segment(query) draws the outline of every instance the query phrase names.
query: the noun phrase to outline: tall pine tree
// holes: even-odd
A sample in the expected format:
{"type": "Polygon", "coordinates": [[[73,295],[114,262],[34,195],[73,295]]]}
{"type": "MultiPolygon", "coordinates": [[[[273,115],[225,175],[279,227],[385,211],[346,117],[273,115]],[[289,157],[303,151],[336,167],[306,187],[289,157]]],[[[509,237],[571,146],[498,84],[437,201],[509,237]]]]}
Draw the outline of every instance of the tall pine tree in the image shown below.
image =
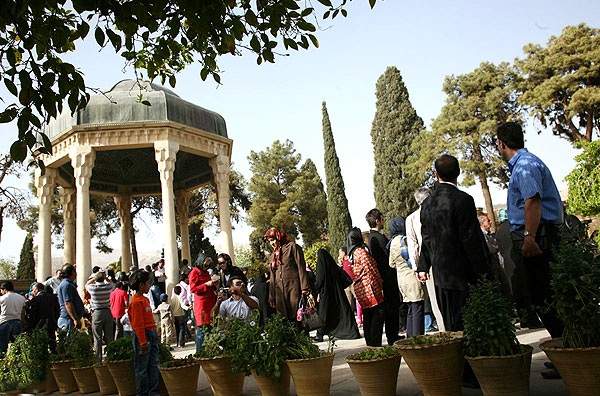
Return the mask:
{"type": "MultiPolygon", "coordinates": [[[[33,248],[33,237],[31,233],[28,233],[24,241],[20,255],[20,260],[18,264],[17,271],[17,279],[24,280],[28,280],[35,279],[35,264],[33,248]]],[[[39,279],[38,279],[38,281],[44,281],[39,279]]]]}
{"type": "Polygon", "coordinates": [[[351,217],[349,212],[344,183],[342,176],[329,117],[325,101],[322,104],[322,118],[324,150],[324,161],[327,191],[327,207],[328,227],[329,243],[333,252],[346,244],[346,236],[352,225],[351,217]]]}
{"type": "Polygon", "coordinates": [[[424,129],[423,121],[417,114],[410,101],[408,92],[403,82],[400,71],[395,67],[388,67],[384,73],[378,80],[376,86],[376,111],[372,126],[371,134],[374,153],[375,170],[374,179],[374,189],[376,204],[387,220],[400,216],[406,217],[416,206],[413,196],[414,190],[419,187],[414,178],[408,177],[402,169],[410,154],[411,141],[424,129]]]}
{"type": "Polygon", "coordinates": [[[327,233],[328,226],[327,207],[327,198],[322,181],[315,165],[311,159],[307,159],[300,168],[300,173],[293,184],[292,192],[288,195],[288,199],[294,207],[297,214],[297,222],[298,228],[302,235],[302,239],[305,246],[309,246],[323,238],[327,233]]]}

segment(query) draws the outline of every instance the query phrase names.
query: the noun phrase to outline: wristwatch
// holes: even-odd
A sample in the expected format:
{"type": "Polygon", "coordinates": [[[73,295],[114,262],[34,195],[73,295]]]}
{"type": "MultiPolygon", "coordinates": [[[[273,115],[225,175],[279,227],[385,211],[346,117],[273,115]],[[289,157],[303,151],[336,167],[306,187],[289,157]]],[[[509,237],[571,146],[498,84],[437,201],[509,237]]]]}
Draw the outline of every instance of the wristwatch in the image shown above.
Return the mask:
{"type": "Polygon", "coordinates": [[[523,233],[524,237],[530,236],[535,238],[535,235],[531,233],[527,230],[526,229],[523,233]]]}

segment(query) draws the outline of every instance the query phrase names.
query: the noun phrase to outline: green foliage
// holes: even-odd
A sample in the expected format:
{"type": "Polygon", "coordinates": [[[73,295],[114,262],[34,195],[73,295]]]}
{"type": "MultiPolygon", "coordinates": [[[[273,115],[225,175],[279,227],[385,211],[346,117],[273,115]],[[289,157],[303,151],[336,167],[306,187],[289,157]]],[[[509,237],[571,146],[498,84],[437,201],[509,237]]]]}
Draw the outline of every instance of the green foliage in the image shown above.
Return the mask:
{"type": "Polygon", "coordinates": [[[321,248],[327,250],[331,253],[333,257],[337,257],[337,251],[333,252],[330,251],[330,246],[328,242],[324,241],[319,241],[307,247],[304,251],[304,255],[306,264],[312,271],[316,271],[317,258],[318,252],[321,248]]]}
{"type": "Polygon", "coordinates": [[[412,194],[421,184],[407,177],[403,172],[402,168],[411,153],[410,148],[411,143],[416,136],[424,130],[424,125],[422,120],[417,114],[410,101],[408,91],[403,81],[399,70],[395,67],[388,67],[383,75],[379,77],[376,86],[376,112],[372,125],[371,134],[374,153],[375,168],[374,179],[374,191],[377,208],[381,210],[386,220],[401,216],[405,217],[417,207],[412,194]]]}
{"type": "Polygon", "coordinates": [[[398,349],[392,346],[385,346],[381,348],[367,348],[358,353],[347,356],[346,360],[364,361],[371,360],[382,360],[394,357],[400,356],[398,349]]]}
{"type": "Polygon", "coordinates": [[[434,170],[434,162],[439,156],[448,152],[448,148],[450,145],[449,138],[438,131],[427,130],[415,136],[410,146],[411,153],[402,168],[404,173],[409,179],[413,180],[415,185],[422,186],[433,187],[436,180],[434,170]]]}
{"type": "MultiPolygon", "coordinates": [[[[6,259],[0,259],[0,279],[4,279],[6,280],[11,279],[15,279],[17,273],[15,267],[14,263],[10,260],[6,259]]],[[[29,278],[27,279],[31,279],[33,278],[29,278]]]]}
{"type": "Polygon", "coordinates": [[[35,264],[33,246],[33,237],[31,233],[28,233],[26,236],[21,250],[19,263],[17,269],[17,279],[23,279],[27,280],[31,279],[35,279],[35,264]]]}
{"type": "Polygon", "coordinates": [[[162,366],[162,363],[166,363],[171,361],[175,358],[174,357],[170,349],[169,345],[165,344],[161,342],[158,346],[159,350],[159,361],[162,366]]]}
{"type": "Polygon", "coordinates": [[[0,391],[4,392],[9,390],[22,389],[41,382],[45,379],[48,374],[49,357],[48,344],[49,340],[45,329],[36,329],[29,333],[23,333],[16,337],[14,341],[10,344],[7,353],[0,362],[0,391]]]}
{"type": "MultiPolygon", "coordinates": [[[[0,55],[2,70],[0,75],[7,90],[3,103],[11,103],[0,114],[0,123],[17,121],[18,137],[9,150],[14,161],[22,162],[35,147],[45,154],[51,153],[51,142],[42,130],[42,124],[54,118],[67,107],[73,114],[88,103],[89,93],[83,73],[77,66],[66,61],[84,40],[96,42],[99,48],[113,50],[122,57],[126,67],[133,67],[136,75],[141,78],[156,79],[175,87],[177,74],[194,62],[200,63],[200,78],[205,81],[210,75],[217,84],[221,81],[218,61],[221,56],[228,54],[236,56],[246,52],[256,55],[257,63],[274,62],[276,53],[318,47],[317,28],[312,21],[318,13],[313,6],[299,0],[255,3],[243,0],[196,2],[177,0],[166,0],[153,2],[131,1],[76,0],[69,2],[62,0],[29,2],[25,7],[10,1],[0,2],[0,15],[4,16],[0,24],[0,55]]],[[[324,19],[347,15],[347,0],[338,0],[335,5],[329,0],[319,0],[324,19]]],[[[140,91],[139,99],[141,103],[146,103],[140,91]]],[[[37,160],[38,165],[43,169],[43,161],[37,160]]],[[[372,8],[376,0],[368,0],[372,8]]]]}
{"type": "Polygon", "coordinates": [[[352,228],[352,222],[348,207],[348,201],[345,192],[345,187],[337,154],[333,134],[329,117],[325,101],[322,105],[323,142],[324,146],[324,160],[327,190],[327,207],[328,237],[331,250],[335,251],[346,244],[347,233],[352,228]]]}
{"type": "Polygon", "coordinates": [[[600,75],[600,70],[597,66],[600,62],[600,29],[590,27],[584,24],[574,26],[566,26],[560,36],[552,36],[545,47],[537,44],[528,44],[524,46],[525,58],[515,62],[522,76],[518,88],[521,94],[519,100],[528,109],[530,114],[541,122],[544,127],[551,127],[554,134],[575,142],[583,140],[592,141],[594,133],[599,135],[600,75]]]}
{"type": "Polygon", "coordinates": [[[75,360],[75,366],[80,368],[93,366],[95,362],[95,355],[93,347],[93,343],[92,334],[82,331],[74,331],[70,336],[68,344],[65,345],[67,355],[68,355],[75,360]]]}
{"type": "Polygon", "coordinates": [[[398,341],[399,344],[416,346],[433,345],[442,344],[450,342],[455,340],[460,337],[456,333],[450,332],[440,332],[440,333],[421,335],[416,336],[405,339],[398,341]]]}
{"type": "Polygon", "coordinates": [[[195,355],[189,355],[183,358],[172,359],[167,361],[159,360],[160,362],[160,367],[165,368],[173,368],[187,366],[193,364],[197,364],[197,361],[194,356],[195,355]]]}
{"type": "Polygon", "coordinates": [[[600,141],[580,144],[584,151],[576,156],[576,165],[566,178],[568,185],[568,197],[567,204],[570,211],[579,214],[586,216],[594,216],[600,214],[600,141]]]}
{"type": "Polygon", "coordinates": [[[70,354],[69,345],[74,334],[74,332],[69,333],[69,332],[62,330],[57,330],[57,343],[56,354],[51,356],[51,360],[54,361],[70,360],[74,357],[70,354]]]}
{"type": "Polygon", "coordinates": [[[488,280],[480,280],[477,285],[471,288],[469,298],[463,310],[465,355],[473,357],[484,356],[504,356],[517,354],[521,351],[516,335],[516,331],[513,321],[513,311],[511,302],[504,296],[498,284],[488,280]]]}
{"type": "Polygon", "coordinates": [[[113,361],[128,360],[133,359],[134,356],[133,341],[132,337],[121,337],[116,340],[109,343],[106,348],[106,361],[113,361]]]}
{"type": "Polygon", "coordinates": [[[591,240],[585,239],[583,240],[562,242],[551,267],[551,286],[553,293],[552,301],[558,317],[562,320],[565,326],[562,338],[564,346],[572,348],[600,347],[600,329],[598,325],[600,319],[600,257],[597,245],[591,240]]]}
{"type": "Polygon", "coordinates": [[[445,78],[443,89],[447,96],[446,102],[439,115],[434,121],[432,127],[438,134],[446,137],[449,151],[460,159],[464,186],[474,185],[476,180],[480,183],[486,203],[486,211],[494,224],[495,220],[492,200],[488,185],[489,181],[505,186],[508,180],[506,163],[500,156],[496,147],[496,129],[499,124],[508,121],[522,122],[521,112],[516,100],[513,87],[516,75],[508,63],[493,64],[485,61],[472,72],[457,76],[449,76],[445,78]]]}

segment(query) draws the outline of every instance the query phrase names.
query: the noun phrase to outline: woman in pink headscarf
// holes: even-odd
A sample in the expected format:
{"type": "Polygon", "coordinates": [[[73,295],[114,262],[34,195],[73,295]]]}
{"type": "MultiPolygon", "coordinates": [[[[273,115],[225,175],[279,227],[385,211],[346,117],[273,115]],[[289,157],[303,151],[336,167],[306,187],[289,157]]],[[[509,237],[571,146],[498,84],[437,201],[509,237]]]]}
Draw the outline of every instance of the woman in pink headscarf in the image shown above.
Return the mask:
{"type": "Polygon", "coordinates": [[[270,272],[271,286],[269,289],[269,303],[279,313],[285,316],[291,321],[296,321],[296,313],[301,295],[310,293],[310,288],[309,281],[306,270],[306,265],[302,248],[293,241],[282,231],[276,228],[270,228],[265,234],[264,238],[268,241],[272,248],[273,252],[270,257],[270,272]]]}

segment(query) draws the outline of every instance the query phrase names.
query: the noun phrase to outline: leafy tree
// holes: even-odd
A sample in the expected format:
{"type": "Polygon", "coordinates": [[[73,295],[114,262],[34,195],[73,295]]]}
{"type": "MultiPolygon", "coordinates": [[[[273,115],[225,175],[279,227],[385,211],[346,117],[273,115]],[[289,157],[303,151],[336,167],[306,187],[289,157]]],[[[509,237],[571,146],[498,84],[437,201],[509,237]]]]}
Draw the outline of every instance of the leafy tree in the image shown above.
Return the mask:
{"type": "Polygon", "coordinates": [[[438,132],[430,130],[426,130],[416,136],[411,143],[410,149],[411,153],[403,166],[403,170],[406,177],[412,180],[415,186],[422,186],[433,187],[435,180],[435,175],[433,166],[436,158],[443,154],[448,153],[449,141],[448,137],[438,132]]]}
{"type": "Polygon", "coordinates": [[[408,92],[402,78],[400,71],[395,67],[388,67],[376,83],[376,111],[372,126],[371,134],[375,160],[374,188],[376,204],[388,220],[398,216],[406,217],[416,206],[413,197],[413,192],[419,185],[405,175],[402,167],[410,154],[410,145],[413,140],[424,128],[423,121],[417,114],[410,101],[408,92]]]}
{"type": "Polygon", "coordinates": [[[528,44],[524,47],[525,59],[515,60],[522,77],[518,87],[521,92],[520,102],[528,107],[530,114],[540,121],[544,127],[551,127],[554,134],[567,139],[572,142],[584,141],[592,141],[594,134],[599,137],[600,131],[600,69],[598,65],[600,61],[600,29],[588,27],[585,23],[575,26],[566,26],[559,37],[551,36],[546,47],[536,44],[528,44]]]}
{"type": "Polygon", "coordinates": [[[18,188],[7,185],[7,178],[11,176],[17,176],[23,172],[22,166],[11,159],[10,155],[0,155],[0,237],[2,232],[4,223],[5,216],[9,216],[19,222],[25,219],[27,212],[27,205],[29,201],[29,197],[27,193],[18,188]]]}
{"type": "Polygon", "coordinates": [[[473,185],[476,179],[481,186],[488,215],[495,225],[495,218],[488,180],[504,185],[507,181],[507,167],[498,152],[495,144],[496,128],[499,124],[508,121],[522,122],[521,115],[513,90],[515,75],[508,63],[495,64],[484,62],[472,72],[462,75],[446,77],[443,88],[447,96],[446,102],[440,114],[433,123],[432,128],[449,139],[450,150],[459,156],[464,177],[463,185],[473,185]]]}
{"type": "Polygon", "coordinates": [[[35,261],[34,257],[33,236],[29,232],[26,236],[21,250],[20,257],[16,273],[17,279],[35,279],[35,261]]]}
{"type": "MultiPolygon", "coordinates": [[[[0,279],[7,280],[15,279],[16,273],[15,265],[12,261],[5,259],[0,259],[0,279]]],[[[33,278],[29,278],[27,279],[31,279],[33,278]]]]}
{"type": "MultiPolygon", "coordinates": [[[[282,46],[284,50],[308,49],[310,45],[318,46],[315,25],[308,20],[317,14],[312,5],[301,0],[269,1],[228,0],[222,1],[149,0],[145,1],[75,0],[20,1],[7,0],[0,2],[0,75],[8,91],[18,102],[11,103],[8,97],[3,98],[8,105],[0,114],[0,122],[18,121],[18,138],[11,146],[11,157],[21,163],[40,140],[43,144],[39,151],[47,153],[51,150],[51,142],[42,130],[42,124],[57,116],[63,109],[63,102],[73,113],[88,102],[90,89],[86,85],[83,72],[65,59],[69,52],[75,51],[92,29],[95,41],[102,50],[109,46],[122,56],[126,66],[134,68],[137,77],[153,80],[158,78],[174,87],[176,83],[176,74],[193,62],[198,62],[201,68],[200,76],[204,81],[210,74],[216,82],[220,82],[219,57],[228,54],[236,56],[245,51],[256,54],[258,63],[275,61],[275,55],[282,46]]],[[[339,0],[334,6],[330,0],[320,0],[325,19],[347,14],[347,0],[339,0]]],[[[376,0],[368,0],[372,8],[376,0]]],[[[144,102],[140,92],[140,101],[144,102]]]]}
{"type": "Polygon", "coordinates": [[[297,215],[297,222],[298,228],[302,235],[302,240],[305,245],[309,245],[326,237],[328,228],[327,203],[327,199],[322,182],[315,165],[312,160],[307,159],[301,167],[299,175],[294,182],[292,187],[293,191],[288,197],[288,201],[292,202],[294,207],[294,211],[297,215]]]}
{"type": "Polygon", "coordinates": [[[191,260],[193,261],[197,258],[199,253],[202,252],[207,256],[212,258],[216,261],[217,252],[214,246],[209,239],[205,237],[203,223],[198,221],[191,221],[189,225],[190,249],[191,260]]]}
{"type": "Polygon", "coordinates": [[[333,251],[341,247],[346,245],[346,237],[348,232],[352,226],[352,222],[348,207],[348,201],[345,193],[345,189],[335,145],[333,134],[329,117],[325,102],[322,103],[322,115],[324,150],[324,158],[327,192],[327,209],[328,231],[329,243],[333,251]]]}
{"type": "Polygon", "coordinates": [[[577,162],[575,167],[566,178],[568,185],[568,198],[567,202],[570,212],[576,213],[585,216],[595,216],[600,215],[600,141],[595,141],[581,144],[583,151],[575,157],[577,162]]]}

